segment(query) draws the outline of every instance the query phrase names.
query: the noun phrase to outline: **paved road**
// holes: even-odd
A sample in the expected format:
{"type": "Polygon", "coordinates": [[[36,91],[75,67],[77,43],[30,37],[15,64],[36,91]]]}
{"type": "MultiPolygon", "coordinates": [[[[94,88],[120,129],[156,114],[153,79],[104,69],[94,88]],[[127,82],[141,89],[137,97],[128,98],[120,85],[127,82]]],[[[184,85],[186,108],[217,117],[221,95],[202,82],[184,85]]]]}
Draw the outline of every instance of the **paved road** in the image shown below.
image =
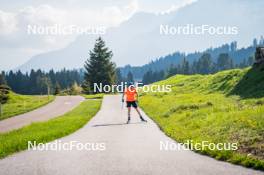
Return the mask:
{"type": "Polygon", "coordinates": [[[264,174],[263,172],[256,171],[237,166],[194,153],[194,152],[182,150],[178,151],[160,151],[160,141],[174,143],[175,142],[163,134],[155,124],[151,121],[146,124],[139,122],[139,118],[133,112],[131,124],[126,125],[126,110],[121,110],[120,96],[106,96],[103,101],[102,108],[96,116],[84,127],[73,134],[56,141],[65,144],[74,141],[82,143],[105,143],[105,151],[78,151],[76,148],[71,151],[25,151],[6,158],[0,161],[0,174],[3,175],[105,175],[109,174],[118,175],[133,175],[137,174],[152,175],[170,174],[177,175],[257,175],[264,174]]]}
{"type": "Polygon", "coordinates": [[[30,112],[13,117],[0,121],[0,133],[6,132],[23,127],[24,126],[28,125],[33,122],[44,121],[48,120],[55,117],[62,115],[71,110],[81,103],[84,99],[83,97],[79,96],[59,96],[52,102],[44,106],[30,112]]]}

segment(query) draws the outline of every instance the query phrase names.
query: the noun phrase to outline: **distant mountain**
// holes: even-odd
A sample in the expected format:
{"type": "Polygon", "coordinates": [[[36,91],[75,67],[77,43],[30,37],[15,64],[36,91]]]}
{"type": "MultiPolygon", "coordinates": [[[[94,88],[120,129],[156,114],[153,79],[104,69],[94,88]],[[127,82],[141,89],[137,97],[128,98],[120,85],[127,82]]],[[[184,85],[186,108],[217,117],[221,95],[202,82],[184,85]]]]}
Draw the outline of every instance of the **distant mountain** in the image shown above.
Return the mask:
{"type": "MultiPolygon", "coordinates": [[[[189,53],[193,53],[196,51],[211,47],[218,47],[223,43],[229,43],[232,41],[237,41],[243,46],[248,45],[251,39],[258,36],[263,35],[264,22],[264,16],[263,11],[264,1],[238,0],[198,0],[198,1],[182,8],[177,11],[162,15],[157,15],[143,12],[137,13],[127,21],[123,22],[120,26],[107,30],[107,34],[103,37],[106,41],[107,46],[113,50],[114,54],[113,60],[117,63],[118,66],[123,66],[128,64],[137,66],[142,65],[156,58],[178,51],[189,53]],[[238,28],[238,35],[221,35],[217,36],[213,35],[160,35],[160,24],[171,26],[183,26],[187,24],[201,25],[226,26],[234,26],[238,28]]],[[[56,70],[64,68],[70,69],[83,67],[84,61],[88,58],[90,49],[92,49],[96,36],[79,36],[77,39],[65,48],[58,50],[34,56],[27,62],[18,68],[25,72],[33,68],[36,69],[48,70],[52,68],[56,70]]],[[[181,55],[177,57],[181,58],[181,55]]]]}
{"type": "MultiPolygon", "coordinates": [[[[137,60],[141,60],[140,63],[141,64],[145,63],[144,58],[151,58],[168,53],[171,49],[166,49],[166,52],[162,52],[162,48],[161,50],[155,49],[151,51],[150,47],[154,46],[147,43],[148,38],[144,39],[143,36],[147,35],[150,31],[160,23],[170,18],[166,15],[160,16],[148,13],[142,13],[144,12],[135,14],[130,20],[124,22],[120,27],[108,29],[106,35],[102,36],[106,43],[109,48],[113,51],[114,55],[113,60],[118,63],[122,65],[128,64],[136,64],[137,60]],[[148,24],[146,27],[146,22],[148,24]]],[[[89,51],[94,47],[95,39],[100,36],[92,35],[84,35],[78,37],[75,41],[65,48],[58,50],[34,56],[27,62],[21,66],[17,67],[23,72],[28,71],[31,69],[36,69],[49,70],[52,68],[55,70],[59,70],[65,68],[71,69],[75,68],[79,68],[83,67],[84,62],[89,56],[89,51]]],[[[155,46],[158,48],[158,45],[155,46]]]]}

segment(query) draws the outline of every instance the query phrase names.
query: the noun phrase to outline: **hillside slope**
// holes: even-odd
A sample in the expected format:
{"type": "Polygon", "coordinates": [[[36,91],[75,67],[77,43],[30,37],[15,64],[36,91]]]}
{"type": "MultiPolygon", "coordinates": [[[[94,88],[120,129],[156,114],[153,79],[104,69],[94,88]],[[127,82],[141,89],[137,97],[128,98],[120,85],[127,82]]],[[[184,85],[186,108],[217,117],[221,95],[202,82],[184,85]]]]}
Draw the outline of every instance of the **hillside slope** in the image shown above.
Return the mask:
{"type": "Polygon", "coordinates": [[[20,95],[13,92],[10,92],[9,95],[9,99],[6,104],[3,105],[3,114],[4,115],[0,116],[0,120],[1,120],[14,116],[28,112],[45,105],[53,101],[56,98],[53,96],[42,96],[24,95],[20,95]]]}
{"type": "Polygon", "coordinates": [[[161,128],[167,135],[179,142],[185,143],[187,140],[191,140],[195,143],[200,143],[203,141],[208,141],[211,143],[238,143],[238,149],[235,151],[225,151],[204,149],[198,152],[212,156],[219,160],[223,160],[253,168],[264,170],[264,77],[264,68],[258,68],[252,69],[248,68],[243,70],[237,69],[220,72],[213,75],[192,75],[188,76],[182,75],[177,75],[166,80],[155,83],[158,84],[168,84],[172,85],[172,92],[168,93],[143,93],[140,98],[140,105],[144,110],[161,128]]]}

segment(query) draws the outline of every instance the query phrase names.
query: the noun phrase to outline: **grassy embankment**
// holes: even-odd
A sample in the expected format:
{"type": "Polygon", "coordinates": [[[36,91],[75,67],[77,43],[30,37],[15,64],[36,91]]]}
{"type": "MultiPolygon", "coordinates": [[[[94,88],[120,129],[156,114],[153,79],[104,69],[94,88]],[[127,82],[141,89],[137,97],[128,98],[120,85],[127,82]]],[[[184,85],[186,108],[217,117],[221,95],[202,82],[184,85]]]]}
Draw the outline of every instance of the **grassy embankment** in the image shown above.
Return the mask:
{"type": "Polygon", "coordinates": [[[28,141],[32,141],[32,142],[36,141],[36,143],[45,143],[70,134],[82,127],[95,115],[100,108],[101,104],[101,100],[88,100],[83,102],[77,107],[71,111],[64,115],[50,120],[45,122],[34,123],[30,125],[17,130],[12,131],[7,133],[0,134],[0,158],[5,157],[15,152],[27,149],[28,145],[28,141]]]}
{"type": "Polygon", "coordinates": [[[42,96],[24,95],[19,95],[12,92],[10,92],[9,95],[9,99],[7,103],[3,105],[3,114],[4,115],[0,116],[0,120],[1,120],[14,116],[28,112],[45,105],[54,100],[56,98],[53,96],[42,96]]]}
{"type": "Polygon", "coordinates": [[[85,97],[83,98],[90,99],[102,99],[105,94],[103,93],[98,93],[100,94],[86,95],[85,94],[81,96],[85,97]]]}
{"type": "Polygon", "coordinates": [[[224,151],[216,150],[212,151],[207,149],[198,152],[211,156],[217,159],[226,161],[257,169],[264,170],[264,77],[264,68],[250,69],[248,68],[240,70],[238,69],[220,72],[213,75],[177,75],[166,80],[155,83],[160,85],[167,84],[172,85],[172,92],[168,93],[152,93],[142,94],[140,101],[141,106],[144,110],[160,127],[167,135],[179,142],[185,143],[188,140],[193,140],[195,144],[204,141],[208,141],[212,143],[238,143],[238,151],[224,151]]]}

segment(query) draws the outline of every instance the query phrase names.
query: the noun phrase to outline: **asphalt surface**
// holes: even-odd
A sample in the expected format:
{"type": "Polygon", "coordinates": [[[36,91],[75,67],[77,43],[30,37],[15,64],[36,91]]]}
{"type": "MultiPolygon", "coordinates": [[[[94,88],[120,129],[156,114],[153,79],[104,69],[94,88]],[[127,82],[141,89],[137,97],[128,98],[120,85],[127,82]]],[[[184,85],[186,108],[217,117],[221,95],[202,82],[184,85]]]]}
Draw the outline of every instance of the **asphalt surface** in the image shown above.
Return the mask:
{"type": "Polygon", "coordinates": [[[2,133],[17,129],[30,124],[33,122],[45,121],[58,116],[62,115],[71,110],[80,104],[84,99],[83,97],[79,96],[58,96],[54,101],[44,106],[27,113],[16,116],[0,121],[0,133],[2,133]]]}
{"type": "MultiPolygon", "coordinates": [[[[77,150],[75,146],[72,151],[53,151],[55,150],[41,151],[28,150],[13,155],[1,160],[0,161],[0,174],[3,175],[105,175],[109,174],[118,175],[136,175],[140,174],[149,175],[214,175],[257,175],[264,174],[263,172],[257,171],[234,165],[224,162],[218,161],[212,158],[181,149],[176,151],[172,150],[168,151],[160,150],[160,142],[167,143],[178,144],[162,133],[155,123],[153,123],[145,114],[144,117],[150,122],[146,123],[142,123],[134,111],[132,114],[131,124],[125,124],[127,118],[126,113],[126,109],[121,109],[120,96],[105,96],[101,109],[93,119],[85,126],[73,134],[50,143],[55,143],[68,144],[72,141],[85,144],[103,144],[104,150],[77,150]]],[[[95,149],[100,149],[101,147],[94,146],[95,149]]]]}

